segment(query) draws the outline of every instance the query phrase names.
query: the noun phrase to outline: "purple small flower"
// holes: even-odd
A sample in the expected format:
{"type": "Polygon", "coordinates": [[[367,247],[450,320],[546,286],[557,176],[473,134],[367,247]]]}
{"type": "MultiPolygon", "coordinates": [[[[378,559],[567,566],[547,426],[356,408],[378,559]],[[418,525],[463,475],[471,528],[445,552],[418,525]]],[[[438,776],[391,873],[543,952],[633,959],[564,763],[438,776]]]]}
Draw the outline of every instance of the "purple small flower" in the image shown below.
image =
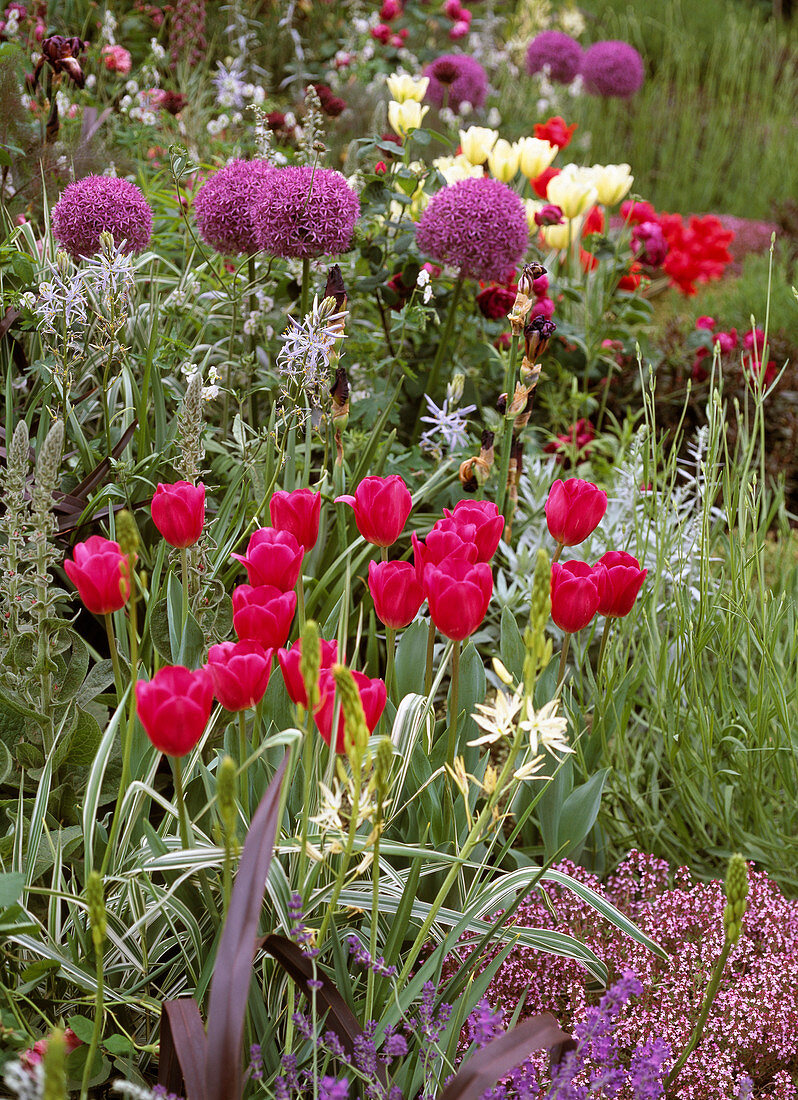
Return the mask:
{"type": "Polygon", "coordinates": [[[396,976],[397,970],[395,966],[389,966],[381,955],[373,959],[368,950],[363,946],[355,935],[350,935],[347,939],[350,954],[354,957],[355,962],[371,970],[376,974],[388,977],[396,976]]]}
{"type": "Polygon", "coordinates": [[[458,114],[463,103],[468,103],[477,110],[482,107],[487,96],[488,82],[487,75],[483,67],[472,56],[452,54],[441,56],[424,68],[423,75],[429,77],[429,83],[425,97],[427,101],[439,107],[445,105],[458,114]]]}
{"type": "Polygon", "coordinates": [[[470,1041],[478,1047],[482,1047],[503,1032],[503,1021],[504,1013],[503,1009],[493,1010],[485,997],[476,1006],[468,1021],[468,1032],[470,1041]]]}
{"type": "Polygon", "coordinates": [[[340,254],[350,247],[355,224],[360,212],[359,200],[343,175],[333,170],[303,166],[275,169],[262,187],[260,199],[253,207],[253,222],[259,247],[275,256],[301,258],[340,254]]]}
{"type": "Polygon", "coordinates": [[[240,159],[233,161],[219,170],[201,186],[194,200],[194,214],[203,240],[221,254],[255,254],[259,249],[252,218],[252,202],[261,200],[264,187],[275,170],[267,161],[259,159],[249,161],[240,159]]]}
{"type": "Polygon", "coordinates": [[[150,240],[152,229],[152,210],[139,188],[122,178],[91,175],[68,185],[61,195],[53,211],[52,220],[54,235],[73,259],[95,255],[100,249],[100,236],[103,231],[110,231],[117,247],[124,245],[125,253],[141,252],[150,240]]]}
{"type": "Polygon", "coordinates": [[[578,42],[567,34],[557,31],[544,31],[536,36],[527,48],[526,63],[528,74],[533,75],[546,68],[553,81],[569,85],[578,74],[582,62],[583,52],[578,42]]]}
{"type": "Polygon", "coordinates": [[[524,256],[528,245],[528,227],[524,206],[517,194],[503,183],[493,178],[484,177],[466,179],[441,189],[430,201],[417,226],[416,242],[420,250],[434,259],[458,269],[462,276],[483,281],[503,281],[524,256]]]}
{"type": "Polygon", "coordinates": [[[630,98],[642,85],[645,73],[642,58],[636,49],[628,43],[618,40],[604,40],[596,43],[589,47],[583,56],[581,70],[586,90],[590,93],[604,97],[630,98]]]}
{"type": "Polygon", "coordinates": [[[345,1078],[339,1080],[331,1076],[325,1076],[320,1080],[318,1094],[320,1100],[348,1100],[349,1094],[349,1088],[347,1079],[345,1078]]]}

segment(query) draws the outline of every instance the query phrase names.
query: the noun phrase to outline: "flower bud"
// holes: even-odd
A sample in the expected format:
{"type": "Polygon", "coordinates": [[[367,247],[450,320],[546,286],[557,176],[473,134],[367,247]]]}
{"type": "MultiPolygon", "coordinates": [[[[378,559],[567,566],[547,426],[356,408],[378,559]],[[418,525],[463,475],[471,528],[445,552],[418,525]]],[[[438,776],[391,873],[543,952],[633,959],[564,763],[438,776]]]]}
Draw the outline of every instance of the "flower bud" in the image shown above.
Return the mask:
{"type": "Polygon", "coordinates": [[[138,529],[132,514],[126,508],[116,513],[115,522],[115,529],[118,545],[122,554],[129,558],[136,555],[140,542],[138,529]]]}
{"type": "Polygon", "coordinates": [[[236,764],[229,755],[225,755],[219,764],[217,774],[217,797],[218,809],[225,835],[229,838],[235,836],[237,819],[236,802],[236,764]]]}
{"type": "Polygon", "coordinates": [[[331,671],[343,715],[344,731],[344,746],[353,768],[357,768],[367,748],[369,733],[364,710],[359,691],[351,672],[344,665],[334,664],[331,671]]]}
{"type": "Polygon", "coordinates": [[[316,622],[312,620],[307,620],[303,629],[301,637],[301,653],[299,666],[308,704],[308,709],[313,710],[317,706],[319,699],[318,683],[322,658],[321,643],[316,622]]]}
{"type": "Polygon", "coordinates": [[[524,329],[525,347],[525,357],[532,363],[546,352],[550,340],[556,330],[555,323],[542,317],[535,317],[524,329]]]}
{"type": "Polygon", "coordinates": [[[63,1100],[67,1093],[67,1082],[65,1064],[67,1053],[67,1045],[64,1031],[59,1028],[54,1028],[47,1041],[42,1060],[44,1075],[43,1090],[41,1094],[43,1100],[63,1100]]]}
{"type": "Polygon", "coordinates": [[[727,941],[733,945],[737,944],[742,931],[742,919],[747,909],[747,898],[750,888],[749,883],[747,862],[739,853],[735,853],[730,858],[728,865],[725,887],[727,902],[723,915],[724,928],[727,941]]]}
{"type": "Polygon", "coordinates": [[[86,885],[86,898],[93,945],[96,953],[101,952],[106,935],[106,914],[104,896],[103,879],[97,871],[91,871],[88,877],[86,885]]]}
{"type": "Polygon", "coordinates": [[[523,680],[527,696],[532,695],[538,674],[548,665],[552,654],[552,640],[547,637],[546,630],[551,610],[551,600],[550,583],[551,569],[548,554],[541,547],[537,552],[537,556],[531,591],[529,622],[524,634],[525,655],[523,669],[523,680]]]}

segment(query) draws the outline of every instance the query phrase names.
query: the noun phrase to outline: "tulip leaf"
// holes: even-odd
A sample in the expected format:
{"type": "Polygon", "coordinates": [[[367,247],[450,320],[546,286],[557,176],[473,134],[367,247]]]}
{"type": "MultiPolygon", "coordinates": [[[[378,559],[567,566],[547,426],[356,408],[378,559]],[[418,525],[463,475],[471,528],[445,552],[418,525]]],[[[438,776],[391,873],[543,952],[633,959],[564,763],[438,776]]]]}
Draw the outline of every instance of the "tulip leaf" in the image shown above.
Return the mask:
{"type": "Polygon", "coordinates": [[[605,768],[596,773],[585,783],[577,787],[570,793],[561,807],[557,832],[558,847],[562,848],[562,855],[567,856],[575,851],[584,841],[597,818],[601,797],[609,769],[605,768]]]}
{"type": "Polygon", "coordinates": [[[428,624],[422,620],[417,620],[408,626],[402,633],[395,655],[395,679],[399,698],[414,693],[423,694],[425,673],[428,624]]]}
{"type": "Polygon", "coordinates": [[[501,620],[500,649],[501,660],[516,682],[520,684],[523,674],[523,667],[525,655],[525,649],[522,637],[515,616],[507,605],[502,610],[501,620]]]}
{"type": "Polygon", "coordinates": [[[544,846],[544,857],[547,861],[556,855],[558,848],[559,825],[563,805],[573,789],[573,766],[569,756],[558,768],[554,757],[548,757],[541,775],[553,776],[540,801],[537,812],[539,826],[544,846]]]}

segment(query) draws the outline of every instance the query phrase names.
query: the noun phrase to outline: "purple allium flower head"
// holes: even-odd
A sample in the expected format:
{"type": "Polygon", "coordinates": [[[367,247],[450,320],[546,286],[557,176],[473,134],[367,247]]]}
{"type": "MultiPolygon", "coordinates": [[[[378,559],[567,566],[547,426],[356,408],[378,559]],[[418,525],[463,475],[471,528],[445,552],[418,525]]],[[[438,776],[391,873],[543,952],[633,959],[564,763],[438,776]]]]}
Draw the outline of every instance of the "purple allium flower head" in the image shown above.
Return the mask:
{"type": "Polygon", "coordinates": [[[441,189],[430,201],[417,226],[416,242],[420,250],[434,259],[457,268],[463,276],[484,281],[503,281],[525,254],[528,243],[528,226],[524,207],[518,195],[503,183],[493,178],[467,178],[441,189]]]}
{"type": "Polygon", "coordinates": [[[141,252],[150,240],[152,228],[152,210],[138,187],[122,178],[90,175],[68,185],[61,195],[53,210],[52,219],[54,234],[57,240],[74,259],[94,255],[100,250],[100,236],[103,231],[109,231],[118,247],[125,241],[124,252],[141,252]]]}
{"type": "Polygon", "coordinates": [[[582,62],[583,52],[579,43],[569,35],[559,31],[544,31],[536,36],[528,46],[526,58],[526,66],[529,74],[533,75],[546,67],[552,80],[564,84],[570,84],[578,74],[582,62]]]}
{"type": "Polygon", "coordinates": [[[633,46],[621,40],[604,40],[594,44],[585,51],[582,60],[581,71],[587,92],[604,97],[630,98],[642,85],[644,78],[644,66],[641,56],[633,46]]]}
{"type": "Polygon", "coordinates": [[[254,254],[259,248],[252,219],[252,208],[254,200],[260,203],[264,188],[275,169],[264,160],[258,159],[249,161],[240,159],[231,162],[205,181],[197,193],[194,202],[195,217],[203,240],[221,254],[254,254]]]}
{"type": "Polygon", "coordinates": [[[304,258],[338,254],[347,250],[351,243],[354,227],[360,212],[359,200],[343,175],[334,170],[304,166],[275,169],[263,187],[260,200],[253,208],[253,219],[259,244],[266,252],[285,258],[293,257],[304,258]]]}
{"type": "Polygon", "coordinates": [[[482,108],[487,96],[488,81],[486,72],[479,62],[471,56],[452,54],[441,56],[424,68],[423,75],[430,78],[425,98],[428,102],[440,107],[445,104],[454,111],[459,113],[461,105],[466,102],[476,109],[482,108]]]}

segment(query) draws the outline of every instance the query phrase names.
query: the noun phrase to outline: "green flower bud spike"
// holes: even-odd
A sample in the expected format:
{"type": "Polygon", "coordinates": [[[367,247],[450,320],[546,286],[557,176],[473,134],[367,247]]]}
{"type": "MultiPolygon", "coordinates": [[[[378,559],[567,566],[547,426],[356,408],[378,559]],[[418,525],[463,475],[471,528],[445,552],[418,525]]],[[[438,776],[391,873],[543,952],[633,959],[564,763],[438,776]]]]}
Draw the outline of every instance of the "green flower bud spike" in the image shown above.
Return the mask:
{"type": "Polygon", "coordinates": [[[92,871],[89,875],[86,886],[86,897],[93,944],[96,952],[101,952],[106,935],[106,914],[104,896],[103,880],[99,873],[92,871]]]}
{"type": "Polygon", "coordinates": [[[302,677],[308,702],[308,709],[312,712],[318,704],[319,700],[318,684],[321,662],[321,643],[316,622],[309,619],[305,624],[301,637],[300,673],[302,677]]]}
{"type": "Polygon", "coordinates": [[[524,633],[525,654],[523,670],[523,679],[527,696],[532,697],[537,677],[548,664],[552,655],[552,641],[546,635],[546,628],[550,614],[550,581],[551,569],[548,555],[545,550],[539,548],[532,583],[529,623],[524,633]]]}
{"type": "Polygon", "coordinates": [[[748,907],[747,897],[749,892],[748,868],[747,861],[737,852],[729,860],[725,886],[725,891],[727,902],[723,915],[724,928],[727,941],[733,945],[738,943],[742,930],[742,919],[748,907]]]}
{"type": "Polygon", "coordinates": [[[44,1083],[42,1094],[42,1100],[66,1100],[67,1094],[67,1087],[65,1063],[66,1057],[66,1046],[63,1029],[56,1028],[51,1034],[47,1042],[43,1057],[44,1083]]]}
{"type": "Polygon", "coordinates": [[[359,773],[362,760],[367,748],[369,734],[361,699],[353,677],[349,669],[342,665],[334,664],[331,671],[335,681],[338,698],[342,709],[344,721],[344,740],[347,755],[354,771],[359,773]]]}

